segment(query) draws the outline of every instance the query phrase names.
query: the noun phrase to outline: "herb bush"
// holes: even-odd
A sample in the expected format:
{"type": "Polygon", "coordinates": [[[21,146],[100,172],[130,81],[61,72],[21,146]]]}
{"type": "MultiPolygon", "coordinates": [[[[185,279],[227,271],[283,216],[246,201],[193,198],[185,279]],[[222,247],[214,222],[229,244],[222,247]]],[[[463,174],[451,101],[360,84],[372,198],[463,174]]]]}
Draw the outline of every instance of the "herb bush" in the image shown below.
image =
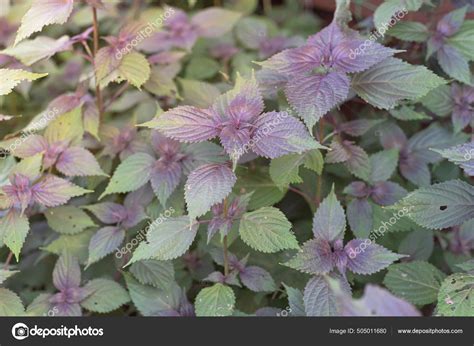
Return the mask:
{"type": "Polygon", "coordinates": [[[469,1],[442,1],[446,12],[436,13],[440,0],[386,0],[365,16],[363,3],[338,0],[334,16],[312,10],[295,1],[277,4],[248,1],[163,1],[161,5],[151,1],[59,0],[2,1],[0,24],[0,120],[1,124],[0,199],[0,315],[73,316],[104,314],[135,316],[367,316],[474,316],[474,189],[472,184],[474,173],[474,84],[469,63],[474,59],[474,22],[469,1]]]}

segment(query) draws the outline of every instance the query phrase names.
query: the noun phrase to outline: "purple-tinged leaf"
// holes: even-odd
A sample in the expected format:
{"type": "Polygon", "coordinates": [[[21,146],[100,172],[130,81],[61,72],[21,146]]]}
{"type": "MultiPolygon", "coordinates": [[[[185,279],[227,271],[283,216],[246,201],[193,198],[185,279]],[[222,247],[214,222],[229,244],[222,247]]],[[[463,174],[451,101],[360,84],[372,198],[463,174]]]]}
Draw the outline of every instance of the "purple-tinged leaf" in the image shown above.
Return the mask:
{"type": "Polygon", "coordinates": [[[302,249],[291,259],[284,264],[287,266],[305,273],[312,274],[324,274],[329,272],[335,267],[331,246],[328,241],[320,238],[312,239],[303,244],[302,249]]]}
{"type": "Polygon", "coordinates": [[[38,135],[29,135],[22,143],[22,144],[12,151],[12,154],[20,158],[24,158],[33,156],[38,153],[45,152],[48,148],[48,144],[46,140],[42,136],[38,135]]]}
{"type": "Polygon", "coordinates": [[[273,56],[267,60],[258,64],[264,68],[272,70],[285,75],[300,75],[310,71],[319,66],[322,58],[319,47],[312,45],[304,45],[304,46],[292,49],[285,50],[273,56]]]}
{"type": "Polygon", "coordinates": [[[383,148],[387,150],[390,149],[396,149],[401,150],[406,144],[408,140],[404,132],[399,126],[394,123],[388,123],[383,126],[379,131],[380,141],[383,148]]]}
{"type": "Polygon", "coordinates": [[[332,141],[330,148],[331,149],[326,156],[326,163],[339,163],[346,162],[350,157],[350,153],[346,149],[343,144],[342,144],[337,141],[332,141]]]}
{"type": "Polygon", "coordinates": [[[418,186],[429,186],[431,181],[431,174],[427,164],[421,160],[414,156],[408,156],[400,161],[400,171],[403,176],[408,180],[414,184],[418,186]]]}
{"type": "Polygon", "coordinates": [[[125,237],[125,231],[119,227],[108,226],[98,230],[92,237],[89,244],[89,251],[88,266],[98,261],[109,254],[116,250],[120,245],[123,241],[125,237]]]}
{"type": "Polygon", "coordinates": [[[98,163],[96,159],[88,150],[78,147],[70,147],[65,150],[59,157],[58,161],[56,162],[56,166],[57,170],[67,176],[102,176],[106,175],[102,170],[98,163]]]}
{"type": "Polygon", "coordinates": [[[89,211],[102,222],[106,224],[115,224],[119,223],[125,219],[127,215],[127,211],[122,205],[110,202],[106,202],[82,207],[89,211]]]}
{"type": "Polygon", "coordinates": [[[361,181],[354,181],[356,182],[351,182],[343,191],[343,192],[352,196],[355,197],[361,198],[368,197],[370,193],[370,189],[368,185],[365,183],[361,181]]]}
{"type": "Polygon", "coordinates": [[[332,242],[338,239],[343,239],[346,226],[346,223],[344,211],[334,192],[334,185],[329,195],[323,200],[313,218],[313,233],[316,239],[323,239],[327,242],[332,242]]]}
{"type": "Polygon", "coordinates": [[[236,176],[226,164],[209,164],[201,167],[192,172],[189,176],[185,188],[185,197],[190,218],[193,219],[206,213],[213,205],[222,201],[231,191],[237,179],[236,176]]]}
{"type": "Polygon", "coordinates": [[[64,291],[71,288],[76,288],[80,286],[81,280],[81,272],[78,260],[66,252],[61,255],[56,263],[53,273],[53,283],[56,288],[61,291],[64,291]]]}
{"type": "Polygon", "coordinates": [[[233,26],[235,25],[242,15],[241,13],[232,11],[217,7],[212,7],[206,9],[199,12],[191,18],[191,22],[197,29],[197,31],[201,36],[209,38],[221,37],[223,35],[232,30],[233,26]]]}
{"type": "Polygon", "coordinates": [[[264,68],[256,72],[256,77],[260,87],[263,96],[268,99],[275,99],[278,94],[278,89],[284,87],[288,80],[288,77],[273,70],[264,68]]]}
{"type": "Polygon", "coordinates": [[[33,200],[47,207],[55,207],[66,203],[73,197],[81,196],[86,193],[93,192],[75,185],[66,180],[48,174],[45,178],[32,187],[33,200]]]}
{"type": "Polygon", "coordinates": [[[367,199],[363,198],[362,199],[356,198],[350,202],[347,206],[347,216],[350,227],[354,234],[359,238],[364,238],[368,237],[372,229],[373,223],[373,211],[372,206],[367,199]]]}
{"type": "Polygon", "coordinates": [[[347,122],[346,122],[338,126],[339,130],[352,136],[357,137],[364,135],[364,134],[375,126],[381,123],[383,120],[378,119],[374,120],[364,119],[359,119],[347,122]]]}
{"type": "Polygon", "coordinates": [[[57,316],[72,317],[77,317],[82,316],[82,311],[81,307],[78,303],[74,303],[62,302],[61,303],[51,302],[52,306],[53,304],[53,309],[56,308],[57,312],[57,316]]]}
{"type": "Polygon", "coordinates": [[[29,37],[34,33],[42,30],[44,26],[55,24],[64,24],[69,17],[73,9],[73,0],[36,0],[23,17],[21,21],[21,25],[16,36],[14,45],[16,45],[22,40],[29,37]]]}
{"type": "Polygon", "coordinates": [[[152,169],[150,181],[153,189],[161,204],[161,205],[165,206],[168,199],[173,192],[179,184],[181,179],[182,173],[182,169],[181,164],[175,161],[168,162],[166,157],[158,159],[152,169]]]}
{"type": "Polygon", "coordinates": [[[256,129],[253,137],[255,144],[253,151],[259,155],[273,159],[291,153],[301,153],[307,150],[320,148],[323,147],[313,139],[303,124],[297,119],[284,112],[269,112],[261,115],[258,119],[255,124],[256,129]]]}
{"type": "Polygon", "coordinates": [[[337,72],[331,72],[325,75],[302,76],[289,81],[285,88],[285,93],[291,106],[295,109],[305,122],[308,128],[312,128],[317,121],[334,107],[343,102],[348,97],[350,80],[345,74],[337,72]]]}
{"type": "Polygon", "coordinates": [[[355,73],[364,71],[400,51],[398,51],[384,46],[378,43],[369,40],[370,44],[366,44],[367,40],[359,39],[349,39],[342,42],[333,49],[332,54],[335,61],[334,65],[337,70],[348,73],[355,73]],[[362,46],[366,49],[361,49],[362,46]]]}
{"type": "Polygon", "coordinates": [[[449,13],[444,16],[437,24],[436,30],[444,36],[449,37],[456,33],[460,28],[464,21],[467,9],[467,6],[464,6],[449,13]]]}
{"type": "Polygon", "coordinates": [[[394,262],[405,256],[394,253],[375,243],[369,239],[355,239],[348,242],[344,249],[344,250],[348,257],[347,268],[357,274],[369,275],[377,272],[387,267],[394,262]]]}
{"type": "Polygon", "coordinates": [[[371,194],[371,198],[378,204],[384,206],[388,206],[394,204],[406,195],[407,191],[402,187],[396,183],[392,182],[379,182],[373,185],[371,194]]]}
{"type": "Polygon", "coordinates": [[[33,201],[33,191],[31,185],[30,179],[22,174],[16,173],[9,177],[10,183],[9,185],[6,185],[1,188],[3,193],[6,198],[8,205],[13,206],[19,209],[23,213],[26,209],[33,201]]]}
{"type": "Polygon", "coordinates": [[[215,117],[214,113],[210,110],[202,109],[190,106],[181,106],[172,109],[160,115],[157,121],[157,129],[167,136],[182,142],[198,142],[208,140],[218,135],[217,127],[214,119],[215,117]]]}
{"type": "Polygon", "coordinates": [[[212,107],[219,117],[224,126],[227,124],[235,126],[235,122],[251,123],[263,112],[264,108],[263,98],[262,98],[257,81],[254,74],[249,78],[243,78],[239,73],[236,79],[235,86],[233,89],[222,95],[215,101],[212,107]]]}
{"type": "Polygon", "coordinates": [[[238,273],[237,271],[233,271],[231,272],[226,276],[220,272],[217,271],[210,274],[204,279],[202,280],[215,283],[219,283],[238,286],[238,287],[242,287],[237,277],[238,273]]]}
{"type": "Polygon", "coordinates": [[[411,304],[404,300],[393,295],[387,290],[372,284],[368,284],[365,288],[363,298],[353,300],[350,295],[344,294],[338,295],[338,300],[340,301],[341,313],[342,316],[380,316],[387,317],[391,316],[395,317],[410,316],[421,316],[421,313],[411,304]]]}
{"type": "Polygon", "coordinates": [[[271,292],[277,289],[276,285],[273,279],[270,274],[262,268],[255,266],[247,266],[244,270],[240,272],[240,278],[243,284],[252,291],[257,292],[271,292]]]}

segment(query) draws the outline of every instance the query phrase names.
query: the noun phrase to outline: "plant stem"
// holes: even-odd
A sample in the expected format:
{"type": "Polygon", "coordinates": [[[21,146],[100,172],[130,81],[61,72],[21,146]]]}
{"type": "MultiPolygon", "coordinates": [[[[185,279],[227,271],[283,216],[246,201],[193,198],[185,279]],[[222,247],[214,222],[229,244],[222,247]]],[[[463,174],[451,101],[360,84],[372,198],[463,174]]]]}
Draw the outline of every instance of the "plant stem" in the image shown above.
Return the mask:
{"type": "MultiPolygon", "coordinates": [[[[316,189],[316,193],[315,200],[316,208],[318,208],[321,202],[322,184],[323,180],[322,171],[321,174],[317,176],[316,189]]],[[[325,126],[324,118],[321,118],[319,124],[318,140],[322,143],[321,141],[323,140],[324,136],[324,124],[325,126]]]]}
{"type": "Polygon", "coordinates": [[[223,238],[224,257],[224,275],[227,277],[229,273],[229,265],[228,252],[227,235],[223,238]]]}
{"type": "MultiPolygon", "coordinates": [[[[93,36],[94,45],[93,48],[93,54],[94,58],[96,56],[99,49],[99,30],[97,16],[97,11],[95,7],[92,7],[93,19],[93,29],[94,27],[93,36]]],[[[99,116],[102,121],[103,118],[103,104],[101,92],[100,88],[100,84],[97,78],[97,72],[95,75],[96,90],[97,108],[98,108],[99,116]]],[[[95,65],[94,68],[95,70],[95,65]]]]}
{"type": "MultiPolygon", "coordinates": [[[[223,239],[224,262],[224,275],[227,277],[229,273],[229,269],[228,250],[228,242],[227,235],[225,235],[223,239]]],[[[226,197],[223,202],[223,209],[224,217],[227,217],[228,207],[228,202],[227,197],[226,197]]]]}
{"type": "Polygon", "coordinates": [[[10,251],[8,256],[4,265],[4,270],[7,270],[10,263],[13,257],[13,253],[14,252],[10,251]]]}
{"type": "Polygon", "coordinates": [[[271,0],[263,0],[263,8],[265,15],[269,15],[270,11],[271,13],[272,8],[272,4],[271,0]]]}
{"type": "Polygon", "coordinates": [[[314,209],[314,203],[312,199],[307,194],[300,190],[291,186],[287,189],[299,195],[304,198],[304,199],[307,203],[312,211],[316,211],[314,209]]]}

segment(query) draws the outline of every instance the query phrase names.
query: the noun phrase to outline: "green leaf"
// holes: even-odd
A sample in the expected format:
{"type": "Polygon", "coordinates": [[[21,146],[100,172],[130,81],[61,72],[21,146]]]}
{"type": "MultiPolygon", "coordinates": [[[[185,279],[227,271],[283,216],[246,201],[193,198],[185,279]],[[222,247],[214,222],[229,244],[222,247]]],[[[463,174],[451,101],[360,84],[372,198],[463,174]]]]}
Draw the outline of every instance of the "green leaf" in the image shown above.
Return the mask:
{"type": "Polygon", "coordinates": [[[0,288],[0,316],[8,317],[9,316],[22,316],[25,310],[24,309],[23,304],[21,300],[17,294],[5,288],[0,288]]]}
{"type": "Polygon", "coordinates": [[[17,164],[13,168],[10,173],[11,176],[18,173],[24,175],[30,179],[30,180],[34,180],[38,178],[41,172],[42,163],[43,159],[43,153],[39,153],[32,156],[26,158],[22,160],[17,164]]]}
{"type": "Polygon", "coordinates": [[[179,79],[179,82],[182,88],[182,95],[184,104],[193,106],[201,108],[205,108],[210,107],[213,103],[221,94],[218,88],[211,84],[204,82],[196,80],[184,79],[179,79]]]}
{"type": "Polygon", "coordinates": [[[283,283],[283,287],[284,286],[288,296],[288,301],[290,309],[289,312],[291,316],[304,316],[306,315],[304,305],[303,296],[303,292],[301,292],[301,290],[288,286],[287,285],[283,283]]]}
{"type": "Polygon", "coordinates": [[[99,199],[100,199],[107,195],[115,193],[124,193],[134,191],[147,183],[150,179],[152,167],[156,160],[150,155],[143,153],[138,153],[130,156],[126,159],[117,167],[105,191],[99,199]]]}
{"type": "Polygon", "coordinates": [[[291,184],[296,184],[304,182],[299,175],[299,167],[303,164],[305,168],[312,170],[319,174],[322,173],[324,162],[323,158],[319,150],[315,149],[306,152],[302,154],[291,154],[282,156],[271,161],[269,172],[272,179],[275,183],[278,186],[282,189],[286,188],[291,184]]]}
{"type": "Polygon", "coordinates": [[[249,205],[249,209],[252,210],[267,206],[271,206],[282,200],[286,193],[286,190],[280,190],[266,173],[262,172],[252,172],[244,171],[239,173],[235,188],[241,191],[249,192],[253,192],[249,205]]]}
{"type": "Polygon", "coordinates": [[[60,115],[50,122],[44,134],[45,139],[50,143],[53,143],[61,141],[68,141],[72,144],[79,144],[82,140],[84,132],[82,116],[82,108],[83,107],[79,106],[67,113],[60,115]]]}
{"type": "Polygon", "coordinates": [[[417,42],[426,42],[429,37],[429,32],[427,27],[423,24],[418,22],[408,21],[401,21],[393,27],[389,29],[388,34],[397,38],[404,41],[417,42]]]}
{"type": "Polygon", "coordinates": [[[142,285],[130,275],[124,272],[124,275],[129,293],[132,301],[139,312],[144,316],[157,316],[161,312],[175,311],[179,306],[180,299],[179,294],[179,290],[174,287],[166,290],[162,290],[154,287],[142,285]]]}
{"type": "Polygon", "coordinates": [[[197,296],[195,303],[196,314],[198,317],[209,316],[215,317],[218,316],[228,316],[232,315],[235,303],[235,296],[233,291],[231,288],[220,283],[214,284],[214,286],[202,289],[197,296]]]}
{"type": "Polygon", "coordinates": [[[435,114],[439,116],[445,116],[451,114],[454,103],[451,96],[451,87],[448,85],[441,85],[431,91],[425,96],[420,100],[423,106],[435,114]]]}
{"type": "Polygon", "coordinates": [[[431,90],[447,82],[423,66],[419,66],[411,65],[397,58],[389,58],[365,71],[354,75],[352,82],[352,86],[357,94],[367,102],[378,108],[385,109],[390,109],[396,106],[398,102],[405,99],[410,100],[415,100],[424,96],[431,90]],[[406,88],[408,84],[411,88],[406,88]]]}
{"type": "Polygon", "coordinates": [[[411,260],[423,260],[427,261],[430,257],[433,251],[434,247],[434,240],[433,233],[429,231],[425,230],[418,230],[420,231],[411,232],[404,238],[400,244],[398,252],[402,254],[409,255],[411,260]]]}
{"type": "Polygon", "coordinates": [[[106,279],[98,279],[94,279],[87,283],[84,287],[90,294],[86,299],[81,302],[82,307],[90,311],[101,313],[107,313],[117,309],[131,300],[127,292],[121,285],[114,281],[106,279]]]}
{"type": "Polygon", "coordinates": [[[299,168],[302,163],[304,159],[304,155],[295,154],[291,154],[282,156],[271,161],[270,166],[269,172],[272,179],[278,187],[287,187],[291,184],[296,184],[304,182],[299,175],[299,168]]]}
{"type": "MultiPolygon", "coordinates": [[[[47,316],[49,312],[50,314],[51,308],[51,304],[49,300],[51,299],[52,295],[53,294],[45,293],[41,293],[33,299],[33,300],[28,306],[26,310],[26,315],[29,316],[47,316]]],[[[54,310],[51,311],[54,313],[54,310]]]]}
{"type": "Polygon", "coordinates": [[[66,234],[75,234],[81,232],[87,228],[91,227],[96,226],[92,220],[84,211],[79,208],[72,206],[62,206],[55,208],[51,208],[46,210],[44,214],[47,220],[49,226],[54,230],[59,233],[66,234]]]}
{"type": "Polygon", "coordinates": [[[19,69],[0,69],[0,80],[2,80],[2,84],[0,86],[0,96],[9,94],[13,89],[16,86],[21,82],[25,80],[32,81],[39,79],[48,75],[48,73],[39,74],[26,71],[19,69]]]}
{"type": "Polygon", "coordinates": [[[240,13],[224,9],[217,7],[212,7],[201,11],[192,17],[192,23],[197,26],[199,31],[200,35],[209,38],[213,38],[220,37],[228,32],[230,32],[238,20],[241,18],[242,14],[240,13]]]}
{"type": "Polygon", "coordinates": [[[437,309],[438,315],[445,316],[465,316],[474,317],[474,275],[461,273],[456,273],[446,278],[442,284],[438,296],[438,302],[437,309]]]}
{"type": "Polygon", "coordinates": [[[241,218],[239,231],[241,237],[244,242],[255,250],[267,253],[277,252],[286,249],[298,249],[298,243],[294,234],[290,231],[291,227],[291,223],[286,218],[282,212],[276,208],[272,207],[264,207],[255,211],[246,213],[241,218]]]}
{"type": "Polygon", "coordinates": [[[125,55],[121,62],[118,70],[122,78],[126,80],[135,87],[139,88],[150,78],[151,70],[150,65],[148,61],[144,55],[140,53],[136,52],[132,52],[126,55],[125,55]]]}
{"type": "Polygon", "coordinates": [[[436,301],[439,289],[444,278],[445,274],[429,263],[420,261],[410,262],[411,263],[394,264],[390,266],[384,279],[384,283],[390,290],[394,294],[414,304],[423,305],[436,301]]]}
{"type": "Polygon", "coordinates": [[[18,29],[14,44],[15,45],[19,43],[22,40],[29,37],[34,33],[42,30],[44,26],[55,24],[65,24],[72,12],[74,1],[72,0],[56,0],[52,1],[34,1],[31,6],[21,20],[20,28],[18,29]]]}
{"type": "Polygon", "coordinates": [[[399,120],[405,121],[418,120],[425,120],[430,119],[432,118],[423,112],[419,112],[408,106],[403,105],[400,108],[394,109],[389,110],[389,113],[394,117],[399,120]]]}
{"type": "Polygon", "coordinates": [[[148,91],[158,96],[162,97],[166,96],[171,97],[177,97],[179,96],[176,84],[175,85],[174,79],[177,72],[173,66],[174,65],[170,65],[165,67],[160,66],[158,67],[152,67],[150,77],[143,87],[148,91]]]}
{"type": "Polygon", "coordinates": [[[441,229],[462,224],[465,221],[474,218],[474,186],[460,180],[453,180],[422,188],[421,188],[409,194],[392,208],[399,209],[405,207],[409,210],[408,216],[419,225],[432,229],[441,229]]]}
{"type": "Polygon", "coordinates": [[[171,261],[144,260],[132,264],[130,271],[135,277],[139,282],[145,285],[151,285],[160,289],[167,290],[171,285],[174,281],[174,269],[173,265],[171,261]]]}
{"type": "Polygon", "coordinates": [[[140,260],[154,258],[160,260],[169,260],[174,259],[182,255],[188,250],[195,238],[199,224],[197,222],[191,223],[188,216],[181,216],[183,217],[170,218],[161,223],[153,226],[147,235],[147,241],[140,243],[134,253],[130,263],[136,262],[140,260]]]}
{"type": "Polygon", "coordinates": [[[0,269],[0,284],[1,284],[10,277],[15,274],[19,272],[20,271],[12,271],[0,269]]]}
{"type": "Polygon", "coordinates": [[[398,149],[391,149],[382,151],[381,151],[370,156],[370,164],[371,170],[369,178],[369,182],[374,183],[389,180],[395,171],[398,163],[399,153],[398,149]]]}
{"type": "Polygon", "coordinates": [[[474,45],[474,20],[466,20],[462,25],[457,33],[447,39],[447,43],[451,46],[457,49],[466,59],[470,60],[474,60],[474,51],[472,48],[474,45]]]}
{"type": "Polygon", "coordinates": [[[205,80],[211,78],[216,75],[220,68],[220,64],[216,61],[210,58],[202,56],[193,56],[185,69],[185,75],[187,79],[205,80]]]}
{"type": "Polygon", "coordinates": [[[45,36],[39,36],[32,40],[27,40],[22,42],[14,47],[10,47],[0,52],[2,54],[13,56],[29,67],[36,62],[44,59],[49,58],[58,52],[67,49],[69,45],[67,44],[70,39],[69,36],[63,36],[56,40],[45,36]]]}
{"type": "Polygon", "coordinates": [[[6,246],[14,253],[17,260],[18,261],[20,253],[27,235],[30,227],[28,219],[25,215],[20,214],[20,212],[12,208],[4,217],[0,219],[0,235],[3,235],[3,241],[6,246]]]}
{"type": "Polygon", "coordinates": [[[391,0],[393,1],[386,1],[381,4],[374,12],[374,23],[377,30],[381,33],[385,33],[388,25],[392,18],[398,12],[402,10],[402,6],[401,1],[391,0]]]}
{"type": "Polygon", "coordinates": [[[304,155],[304,159],[303,163],[304,167],[315,172],[319,175],[321,175],[323,170],[324,164],[324,160],[322,155],[320,151],[316,149],[308,151],[304,155]]]}
{"type": "Polygon", "coordinates": [[[86,231],[73,235],[61,235],[45,247],[40,249],[48,251],[57,255],[61,255],[65,250],[71,255],[79,259],[80,263],[85,263],[88,258],[88,248],[90,240],[94,233],[94,230],[86,230],[86,231]]]}

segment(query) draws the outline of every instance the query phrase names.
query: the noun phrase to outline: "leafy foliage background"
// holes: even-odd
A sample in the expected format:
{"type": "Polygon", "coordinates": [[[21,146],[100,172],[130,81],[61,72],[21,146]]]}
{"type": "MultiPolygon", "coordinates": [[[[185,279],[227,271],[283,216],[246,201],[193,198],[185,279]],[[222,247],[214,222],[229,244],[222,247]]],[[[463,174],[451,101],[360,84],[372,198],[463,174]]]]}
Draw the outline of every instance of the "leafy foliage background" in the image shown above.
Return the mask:
{"type": "Polygon", "coordinates": [[[177,1],[33,0],[0,2],[0,257],[0,316],[88,316],[97,314],[142,316],[474,316],[474,140],[474,88],[471,63],[474,58],[474,9],[469,1],[390,0],[374,3],[336,0],[333,14],[316,9],[307,1],[177,1]]]}

